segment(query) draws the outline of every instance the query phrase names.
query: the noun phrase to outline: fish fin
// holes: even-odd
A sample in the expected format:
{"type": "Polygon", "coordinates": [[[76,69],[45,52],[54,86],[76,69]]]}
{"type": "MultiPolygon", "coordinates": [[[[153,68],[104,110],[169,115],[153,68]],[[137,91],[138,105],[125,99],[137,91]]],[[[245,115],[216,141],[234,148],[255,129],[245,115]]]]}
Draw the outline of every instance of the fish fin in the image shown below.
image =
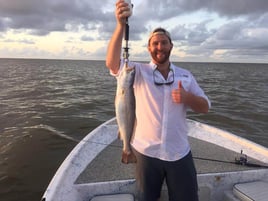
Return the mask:
{"type": "Polygon", "coordinates": [[[125,164],[134,163],[138,162],[137,161],[136,157],[133,152],[124,152],[123,150],[122,155],[122,157],[121,162],[125,164]]]}

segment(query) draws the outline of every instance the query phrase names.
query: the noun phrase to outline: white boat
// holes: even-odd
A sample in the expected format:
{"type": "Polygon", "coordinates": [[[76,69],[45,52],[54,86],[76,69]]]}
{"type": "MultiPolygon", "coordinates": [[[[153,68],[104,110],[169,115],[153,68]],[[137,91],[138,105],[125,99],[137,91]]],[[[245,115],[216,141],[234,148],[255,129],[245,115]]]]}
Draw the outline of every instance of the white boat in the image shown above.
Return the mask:
{"type": "MultiPolygon", "coordinates": [[[[187,119],[189,130],[189,138],[198,174],[199,196],[200,201],[238,201],[243,200],[268,201],[268,150],[267,148],[227,132],[205,124],[187,119]],[[244,163],[244,165],[235,164],[235,157],[239,157],[237,163],[244,163]],[[259,164],[259,167],[249,167],[251,164],[259,164]],[[243,155],[239,154],[243,149],[243,155]],[[247,162],[245,159],[245,153],[247,156],[247,162]]],[[[116,119],[114,118],[99,126],[87,135],[72,151],[67,157],[57,171],[46,190],[41,201],[76,201],[105,200],[113,201],[134,200],[136,195],[134,174],[135,164],[130,164],[126,165],[121,163],[121,154],[120,141],[117,140],[117,128],[116,119]]],[[[164,184],[163,188],[161,200],[164,201],[168,200],[167,195],[167,190],[164,184]]]]}

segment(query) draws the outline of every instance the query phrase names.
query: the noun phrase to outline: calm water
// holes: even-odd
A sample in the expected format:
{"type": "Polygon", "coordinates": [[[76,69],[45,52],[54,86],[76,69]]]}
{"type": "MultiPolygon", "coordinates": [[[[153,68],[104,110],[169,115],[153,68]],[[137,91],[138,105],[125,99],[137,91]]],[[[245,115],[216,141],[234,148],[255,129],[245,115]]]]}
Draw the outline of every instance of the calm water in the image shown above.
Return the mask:
{"type": "MultiPolygon", "coordinates": [[[[68,153],[84,136],[98,125],[114,116],[114,97],[116,85],[115,79],[110,76],[103,61],[75,61],[41,60],[0,59],[0,201],[15,201],[19,200],[30,201],[40,200],[42,195],[55,172],[68,153]]],[[[208,115],[198,115],[190,113],[189,117],[229,131],[268,147],[267,119],[268,115],[268,64],[230,64],[208,63],[180,63],[179,65],[192,71],[199,83],[204,89],[212,101],[212,108],[208,115]]]]}

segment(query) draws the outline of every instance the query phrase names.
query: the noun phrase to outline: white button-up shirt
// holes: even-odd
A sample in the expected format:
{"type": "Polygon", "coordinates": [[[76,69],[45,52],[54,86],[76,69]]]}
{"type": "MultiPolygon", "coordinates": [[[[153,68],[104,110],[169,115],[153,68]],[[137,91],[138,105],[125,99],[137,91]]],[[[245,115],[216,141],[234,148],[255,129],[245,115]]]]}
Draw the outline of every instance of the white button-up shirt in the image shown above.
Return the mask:
{"type": "MultiPolygon", "coordinates": [[[[139,152],[148,156],[168,161],[174,161],[183,158],[190,150],[190,146],[188,140],[186,118],[187,106],[183,104],[178,104],[173,102],[171,94],[172,90],[178,88],[178,82],[181,81],[184,89],[195,95],[203,97],[210,103],[207,97],[197,83],[192,74],[188,71],[171,64],[169,68],[173,69],[170,71],[167,79],[164,78],[158,70],[154,71],[157,67],[154,63],[147,64],[131,62],[130,61],[129,66],[135,66],[135,72],[134,90],[136,102],[136,125],[133,133],[132,146],[139,152]],[[156,85],[155,82],[165,83],[166,82],[170,82],[174,77],[174,82],[169,85],[156,85]]],[[[121,65],[121,70],[123,65],[121,65]]]]}

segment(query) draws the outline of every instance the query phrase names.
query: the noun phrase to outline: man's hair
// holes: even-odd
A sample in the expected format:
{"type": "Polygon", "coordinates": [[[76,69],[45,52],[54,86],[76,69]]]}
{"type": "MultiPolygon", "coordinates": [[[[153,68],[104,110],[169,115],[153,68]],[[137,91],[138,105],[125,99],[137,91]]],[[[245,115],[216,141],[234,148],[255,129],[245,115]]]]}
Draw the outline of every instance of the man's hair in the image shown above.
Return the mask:
{"type": "Polygon", "coordinates": [[[167,36],[170,42],[171,43],[172,43],[170,33],[166,30],[163,28],[160,27],[155,29],[150,33],[150,35],[148,40],[148,44],[150,44],[150,41],[153,36],[158,35],[160,34],[165,35],[167,36]]]}

